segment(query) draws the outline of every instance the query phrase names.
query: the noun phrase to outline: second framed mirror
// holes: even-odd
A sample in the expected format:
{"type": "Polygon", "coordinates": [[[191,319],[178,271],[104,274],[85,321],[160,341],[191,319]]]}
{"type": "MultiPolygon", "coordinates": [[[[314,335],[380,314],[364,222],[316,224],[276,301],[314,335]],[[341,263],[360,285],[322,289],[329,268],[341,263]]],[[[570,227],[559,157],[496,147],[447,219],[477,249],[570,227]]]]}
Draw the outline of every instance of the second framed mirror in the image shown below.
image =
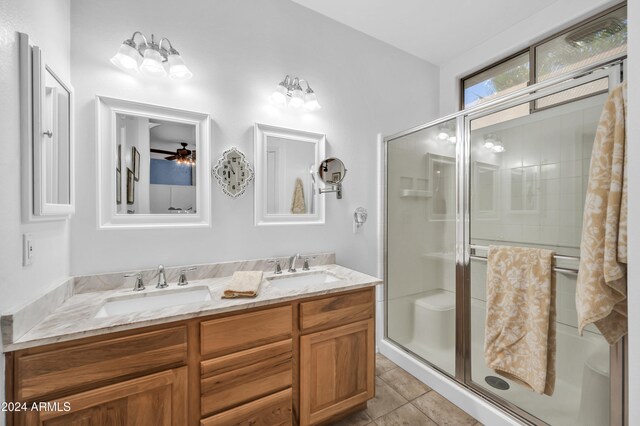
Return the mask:
{"type": "Polygon", "coordinates": [[[255,225],[319,224],[324,224],[324,199],[318,193],[317,185],[313,176],[320,161],[324,156],[326,138],[324,134],[291,129],[256,123],[255,128],[255,225]]]}

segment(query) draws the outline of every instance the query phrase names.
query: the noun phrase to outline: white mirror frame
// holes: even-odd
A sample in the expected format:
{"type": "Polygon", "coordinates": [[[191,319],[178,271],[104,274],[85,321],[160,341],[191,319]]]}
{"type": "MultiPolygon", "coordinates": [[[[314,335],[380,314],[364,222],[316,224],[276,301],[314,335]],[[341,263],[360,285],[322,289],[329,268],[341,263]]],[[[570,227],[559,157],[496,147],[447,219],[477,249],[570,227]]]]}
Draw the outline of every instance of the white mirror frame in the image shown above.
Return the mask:
{"type": "Polygon", "coordinates": [[[75,212],[75,187],[74,130],[74,91],[72,86],[64,81],[52,70],[47,66],[44,54],[38,46],[31,46],[27,34],[19,33],[20,55],[21,130],[23,167],[22,177],[23,185],[23,222],[34,222],[54,220],[65,220],[75,212]],[[45,79],[46,71],[50,73],[69,94],[69,199],[69,204],[48,203],[46,199],[47,177],[47,169],[46,158],[43,152],[43,144],[49,141],[44,139],[43,116],[43,109],[45,93],[45,79]]]}
{"type": "Polygon", "coordinates": [[[210,118],[208,114],[137,102],[97,95],[96,101],[97,177],[98,211],[98,227],[104,229],[167,228],[198,227],[211,227],[210,204],[210,171],[211,167],[210,150],[210,118]],[[116,168],[116,138],[117,114],[131,115],[192,125],[196,126],[196,149],[198,153],[196,164],[196,214],[116,214],[116,186],[114,177],[116,168]]]}
{"type": "Polygon", "coordinates": [[[316,225],[325,223],[325,210],[324,197],[318,195],[317,180],[314,186],[313,194],[317,208],[315,214],[283,214],[273,215],[267,214],[267,198],[266,194],[267,174],[267,138],[271,137],[296,140],[306,143],[315,143],[316,148],[314,164],[310,172],[315,180],[315,171],[320,161],[324,159],[325,151],[326,135],[312,132],[290,129],[258,123],[256,123],[254,133],[255,179],[254,192],[254,213],[256,226],[285,225],[316,225]]]}

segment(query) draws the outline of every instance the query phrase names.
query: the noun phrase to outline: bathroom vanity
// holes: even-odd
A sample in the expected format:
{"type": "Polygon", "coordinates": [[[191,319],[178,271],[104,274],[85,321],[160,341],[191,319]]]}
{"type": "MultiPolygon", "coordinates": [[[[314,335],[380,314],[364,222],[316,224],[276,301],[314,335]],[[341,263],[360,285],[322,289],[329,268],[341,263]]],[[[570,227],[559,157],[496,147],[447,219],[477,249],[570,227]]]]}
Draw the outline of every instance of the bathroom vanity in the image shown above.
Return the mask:
{"type": "MultiPolygon", "coordinates": [[[[17,425],[94,425],[123,424],[140,426],[175,425],[312,425],[328,423],[364,406],[374,396],[375,342],[375,286],[379,280],[335,265],[325,265],[310,273],[267,277],[259,296],[254,299],[221,300],[219,296],[229,277],[202,280],[189,286],[209,287],[211,301],[143,313],[89,318],[77,324],[67,324],[62,319],[66,314],[70,323],[79,318],[93,315],[118,293],[132,293],[129,288],[89,294],[94,302],[81,306],[83,294],[72,296],[41,324],[12,346],[7,354],[7,400],[25,403],[27,410],[14,412],[7,423],[17,425]],[[321,286],[300,285],[290,289],[286,279],[307,280],[329,274],[341,277],[321,286]],[[46,409],[31,410],[33,402],[48,404],[46,409]]],[[[150,291],[151,296],[168,290],[150,291]]]]}

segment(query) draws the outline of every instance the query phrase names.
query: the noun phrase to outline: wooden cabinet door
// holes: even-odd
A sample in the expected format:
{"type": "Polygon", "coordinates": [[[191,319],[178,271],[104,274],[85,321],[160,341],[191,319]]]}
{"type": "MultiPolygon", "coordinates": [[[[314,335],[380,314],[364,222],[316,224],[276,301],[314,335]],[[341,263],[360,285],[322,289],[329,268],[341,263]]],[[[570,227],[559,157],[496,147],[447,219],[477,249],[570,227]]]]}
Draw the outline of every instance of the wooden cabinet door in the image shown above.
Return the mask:
{"type": "Polygon", "coordinates": [[[374,320],[370,319],[300,337],[300,425],[305,426],[318,424],[365,402],[374,396],[375,363],[374,320]]]}
{"type": "Polygon", "coordinates": [[[187,425],[187,368],[183,367],[158,373],[73,395],[49,402],[49,408],[57,407],[57,410],[44,411],[29,411],[18,417],[17,425],[34,426],[176,426],[187,425]]]}

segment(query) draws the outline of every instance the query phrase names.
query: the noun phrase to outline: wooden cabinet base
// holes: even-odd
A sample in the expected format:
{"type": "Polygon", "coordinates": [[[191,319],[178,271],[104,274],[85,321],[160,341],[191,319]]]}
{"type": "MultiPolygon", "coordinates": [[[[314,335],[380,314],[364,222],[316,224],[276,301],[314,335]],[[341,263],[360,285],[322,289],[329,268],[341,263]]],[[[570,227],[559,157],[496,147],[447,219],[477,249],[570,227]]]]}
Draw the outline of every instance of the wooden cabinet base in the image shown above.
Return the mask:
{"type": "Polygon", "coordinates": [[[292,425],[292,390],[289,388],[282,391],[205,419],[200,422],[200,426],[285,426],[292,425]]]}
{"type": "Polygon", "coordinates": [[[375,364],[374,343],[374,320],[370,319],[303,336],[300,339],[300,425],[304,426],[320,424],[340,414],[350,411],[353,407],[363,403],[374,396],[375,364]]]}
{"type": "Polygon", "coordinates": [[[17,415],[17,426],[90,426],[115,425],[138,426],[166,426],[187,424],[187,368],[182,367],[104,387],[48,402],[50,407],[59,407],[54,411],[30,411],[17,415]]]}

